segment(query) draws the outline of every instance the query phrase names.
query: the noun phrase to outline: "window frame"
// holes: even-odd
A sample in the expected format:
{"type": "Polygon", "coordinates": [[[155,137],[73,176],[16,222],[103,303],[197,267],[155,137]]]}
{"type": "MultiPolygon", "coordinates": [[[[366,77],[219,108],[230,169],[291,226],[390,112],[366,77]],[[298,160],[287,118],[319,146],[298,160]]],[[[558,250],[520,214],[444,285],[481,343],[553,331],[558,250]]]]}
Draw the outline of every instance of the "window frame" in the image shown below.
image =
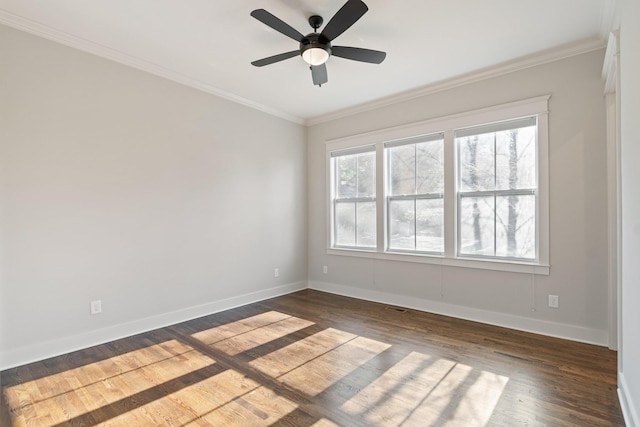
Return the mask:
{"type": "Polygon", "coordinates": [[[326,141],[326,199],[327,206],[326,253],[332,255],[359,257],[483,269],[549,275],[549,208],[548,103],[550,95],[537,97],[398,126],[326,141]],[[537,260],[529,260],[494,258],[480,258],[476,256],[458,255],[458,216],[457,199],[455,131],[461,129],[523,118],[536,115],[537,121],[536,170],[537,182],[536,230],[537,260]],[[445,238],[443,254],[389,251],[386,230],[388,219],[386,184],[387,169],[384,146],[388,142],[419,137],[439,133],[444,133],[445,180],[444,197],[444,230],[445,238]],[[333,247],[332,188],[331,152],[356,148],[362,146],[374,146],[376,153],[376,248],[369,250],[333,247]]]}
{"type": "MultiPolygon", "coordinates": [[[[458,143],[458,138],[485,134],[508,130],[517,129],[533,125],[538,126],[538,119],[536,115],[525,117],[455,130],[453,143],[455,147],[456,195],[456,242],[455,251],[457,257],[484,259],[492,259],[510,261],[537,262],[539,258],[540,243],[537,235],[535,236],[536,244],[534,258],[528,258],[511,257],[495,255],[497,249],[496,240],[498,223],[496,219],[497,201],[498,197],[513,196],[535,196],[535,212],[536,222],[535,226],[537,230],[538,202],[539,198],[538,183],[538,159],[537,152],[538,138],[536,134],[535,157],[534,161],[536,168],[534,172],[534,184],[532,188],[477,190],[462,190],[460,170],[460,147],[458,143]],[[467,253],[462,252],[462,238],[461,234],[462,224],[462,216],[460,210],[463,198],[481,198],[488,197],[493,198],[494,214],[493,226],[494,250],[494,255],[487,255],[467,253]]],[[[497,175],[496,162],[497,146],[494,138],[494,179],[497,175]]]]}
{"type": "MultiPolygon", "coordinates": [[[[397,195],[390,194],[391,161],[388,150],[398,147],[412,145],[417,152],[416,144],[442,140],[443,150],[445,145],[443,132],[437,132],[432,134],[419,136],[411,138],[385,142],[383,145],[384,153],[384,162],[385,166],[383,179],[385,184],[385,191],[383,195],[385,199],[385,253],[400,253],[442,256],[444,253],[444,241],[443,244],[443,251],[436,252],[432,251],[417,250],[417,214],[414,216],[414,244],[415,250],[391,248],[390,235],[391,231],[390,210],[391,203],[398,200],[405,201],[409,200],[414,202],[414,213],[417,213],[416,203],[419,200],[443,200],[444,204],[444,190],[439,193],[421,193],[397,195]]],[[[443,222],[445,216],[443,210],[443,222]]],[[[445,165],[443,159],[443,170],[445,165]]]]}
{"type": "MultiPolygon", "coordinates": [[[[354,203],[355,215],[355,242],[357,243],[357,215],[358,203],[369,202],[376,202],[378,191],[374,197],[331,197],[332,206],[330,216],[332,234],[331,237],[331,247],[337,249],[351,250],[374,251],[375,247],[363,246],[353,245],[355,246],[343,245],[337,245],[337,228],[335,225],[336,210],[339,203],[354,203]]],[[[335,162],[333,160],[343,156],[356,155],[367,153],[372,153],[376,154],[375,146],[365,145],[365,146],[333,151],[329,153],[330,157],[330,183],[332,195],[338,193],[338,184],[336,180],[335,162]]],[[[377,167],[374,166],[374,173],[377,182],[377,167]]],[[[376,221],[377,219],[377,208],[376,210],[376,221]]]]}

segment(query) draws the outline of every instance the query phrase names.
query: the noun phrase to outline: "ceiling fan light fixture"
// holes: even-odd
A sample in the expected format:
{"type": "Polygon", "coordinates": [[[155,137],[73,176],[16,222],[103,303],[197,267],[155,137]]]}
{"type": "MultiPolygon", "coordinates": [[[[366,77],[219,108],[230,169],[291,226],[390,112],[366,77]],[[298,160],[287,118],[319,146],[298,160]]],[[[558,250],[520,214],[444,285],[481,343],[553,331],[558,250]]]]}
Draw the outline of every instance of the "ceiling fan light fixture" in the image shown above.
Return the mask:
{"type": "Polygon", "coordinates": [[[300,55],[306,63],[310,65],[313,83],[318,86],[327,83],[327,68],[325,64],[331,56],[367,63],[379,64],[386,58],[386,53],[381,51],[347,46],[332,46],[331,42],[348,29],[368,11],[366,4],[361,0],[347,0],[345,4],[338,10],[324,27],[322,31],[318,33],[323,24],[323,18],[317,14],[309,17],[308,22],[313,29],[312,33],[304,35],[285,22],[263,9],[253,10],[250,15],[267,26],[288,37],[299,42],[299,49],[286,52],[257,60],[251,62],[256,68],[282,61],[300,55]]]}
{"type": "Polygon", "coordinates": [[[319,47],[312,47],[303,51],[301,55],[303,59],[307,63],[312,66],[318,66],[324,64],[328,59],[330,55],[326,49],[319,47]]]}

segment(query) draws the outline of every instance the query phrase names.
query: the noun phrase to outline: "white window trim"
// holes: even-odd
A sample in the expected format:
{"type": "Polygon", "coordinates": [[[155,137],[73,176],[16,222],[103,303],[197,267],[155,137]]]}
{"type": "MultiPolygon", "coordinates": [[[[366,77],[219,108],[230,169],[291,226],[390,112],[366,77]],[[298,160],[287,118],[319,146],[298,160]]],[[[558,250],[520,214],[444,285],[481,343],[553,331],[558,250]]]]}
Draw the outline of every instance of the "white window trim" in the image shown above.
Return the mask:
{"type": "MultiPolygon", "coordinates": [[[[382,196],[385,198],[384,211],[384,218],[389,218],[388,210],[392,199],[396,200],[401,199],[414,201],[421,199],[442,199],[444,204],[444,190],[440,193],[429,193],[405,195],[390,195],[389,182],[389,174],[390,160],[387,154],[387,149],[400,146],[409,145],[413,145],[417,143],[431,141],[443,141],[444,148],[444,133],[440,132],[435,134],[418,136],[418,137],[392,141],[388,141],[383,144],[384,157],[384,167],[383,176],[385,192],[382,196]]],[[[385,229],[384,227],[385,238],[384,243],[385,253],[392,253],[416,255],[440,256],[444,254],[440,252],[416,251],[407,250],[393,249],[389,240],[390,225],[390,221],[385,221],[385,229]]],[[[414,228],[418,222],[414,221],[414,228]]],[[[416,234],[414,231],[414,239],[416,234]]]]}
{"type": "MultiPolygon", "coordinates": [[[[329,246],[335,249],[358,250],[372,250],[367,247],[361,246],[355,246],[351,247],[347,246],[335,246],[336,237],[335,222],[335,211],[336,203],[347,201],[356,202],[369,201],[373,201],[377,202],[378,192],[376,187],[376,197],[356,197],[340,199],[332,199],[330,203],[330,211],[329,215],[330,221],[330,227],[329,246]]],[[[335,164],[330,160],[333,158],[337,158],[341,156],[348,155],[366,153],[375,153],[377,148],[373,145],[365,145],[353,149],[333,150],[329,153],[329,189],[330,187],[329,195],[332,192],[337,191],[337,184],[335,181],[335,164]]],[[[376,166],[376,185],[377,183],[377,164],[376,166]]]]}
{"type": "Polygon", "coordinates": [[[326,199],[327,227],[326,234],[327,254],[430,264],[546,275],[549,274],[549,177],[548,150],[548,102],[550,95],[542,96],[404,125],[326,141],[326,199]],[[538,211],[536,217],[537,221],[538,261],[534,262],[468,258],[455,255],[456,229],[456,220],[455,167],[449,162],[455,162],[454,144],[446,142],[454,140],[453,130],[534,115],[537,116],[538,130],[537,162],[538,166],[538,211]],[[386,243],[385,222],[386,218],[384,190],[384,177],[379,175],[378,171],[384,171],[384,142],[444,132],[445,140],[445,255],[394,253],[385,251],[386,243]],[[338,249],[331,247],[331,178],[330,174],[331,152],[366,145],[376,147],[377,183],[377,248],[373,250],[338,249]]]}

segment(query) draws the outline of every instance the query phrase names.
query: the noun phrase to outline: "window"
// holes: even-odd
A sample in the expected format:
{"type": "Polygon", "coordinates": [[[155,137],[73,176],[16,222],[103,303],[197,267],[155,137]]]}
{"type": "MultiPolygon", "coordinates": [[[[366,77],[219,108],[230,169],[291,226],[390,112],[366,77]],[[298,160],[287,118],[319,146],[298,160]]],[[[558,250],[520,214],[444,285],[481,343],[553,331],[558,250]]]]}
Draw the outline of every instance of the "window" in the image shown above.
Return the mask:
{"type": "Polygon", "coordinates": [[[549,229],[548,176],[548,96],[536,98],[327,142],[328,188],[328,252],[332,254],[499,270],[548,274],[548,233],[549,229]]]}
{"type": "Polygon", "coordinates": [[[376,247],[376,173],[375,163],[376,159],[374,147],[365,147],[360,149],[332,153],[333,199],[333,243],[335,247],[368,249],[376,247]]]}
{"type": "Polygon", "coordinates": [[[431,253],[443,253],[444,249],[444,138],[443,134],[417,138],[417,140],[391,142],[384,145],[387,162],[387,206],[388,228],[387,232],[388,250],[393,251],[411,251],[431,253]]]}
{"type": "Polygon", "coordinates": [[[536,164],[536,117],[522,119],[455,131],[455,140],[457,151],[457,170],[458,255],[532,260],[536,259],[536,207],[537,203],[536,164]]]}

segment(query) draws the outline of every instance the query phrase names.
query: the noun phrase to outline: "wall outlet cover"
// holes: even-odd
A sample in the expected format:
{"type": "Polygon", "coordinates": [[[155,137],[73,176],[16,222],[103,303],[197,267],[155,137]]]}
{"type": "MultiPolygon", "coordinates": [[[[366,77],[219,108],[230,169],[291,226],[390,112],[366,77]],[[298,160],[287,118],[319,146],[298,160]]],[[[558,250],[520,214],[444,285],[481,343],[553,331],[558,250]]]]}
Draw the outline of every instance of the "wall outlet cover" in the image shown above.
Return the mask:
{"type": "Polygon", "coordinates": [[[102,312],[101,301],[102,300],[94,300],[96,301],[91,301],[90,306],[90,311],[91,315],[95,315],[100,313],[102,312]]]}

